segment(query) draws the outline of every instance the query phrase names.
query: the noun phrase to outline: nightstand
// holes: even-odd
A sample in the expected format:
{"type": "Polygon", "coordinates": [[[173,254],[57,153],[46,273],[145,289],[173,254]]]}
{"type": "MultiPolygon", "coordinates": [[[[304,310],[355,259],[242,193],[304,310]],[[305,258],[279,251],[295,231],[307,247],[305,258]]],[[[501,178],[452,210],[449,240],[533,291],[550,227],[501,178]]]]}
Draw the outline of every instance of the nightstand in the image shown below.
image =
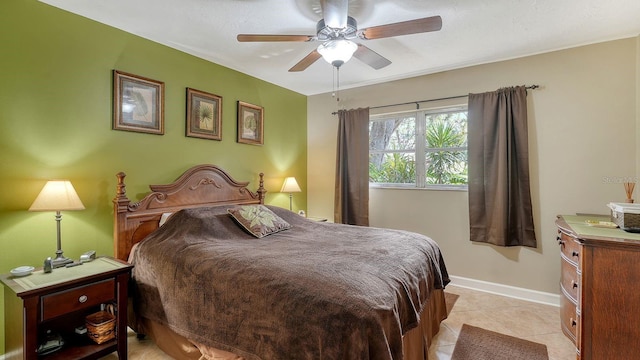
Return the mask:
{"type": "Polygon", "coordinates": [[[57,268],[47,274],[40,269],[25,277],[15,277],[10,274],[0,275],[0,280],[4,284],[5,318],[5,343],[7,360],[20,359],[26,360],[35,359],[41,360],[60,359],[70,360],[83,359],[96,359],[116,351],[119,359],[127,359],[127,291],[132,265],[112,258],[102,257],[78,266],[57,268]],[[86,335],[77,335],[74,328],[85,325],[85,317],[100,310],[102,304],[115,304],[116,314],[116,338],[101,344],[96,344],[86,335]],[[62,336],[65,343],[63,348],[47,355],[38,355],[36,351],[40,343],[44,341],[46,334],[49,330],[62,336]]]}

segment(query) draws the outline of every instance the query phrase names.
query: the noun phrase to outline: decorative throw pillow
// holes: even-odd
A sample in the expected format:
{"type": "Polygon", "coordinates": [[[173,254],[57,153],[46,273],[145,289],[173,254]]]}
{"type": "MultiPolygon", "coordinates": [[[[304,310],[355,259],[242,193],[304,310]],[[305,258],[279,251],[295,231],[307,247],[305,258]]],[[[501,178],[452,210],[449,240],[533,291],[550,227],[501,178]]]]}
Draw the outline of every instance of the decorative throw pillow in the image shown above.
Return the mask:
{"type": "Polygon", "coordinates": [[[246,205],[228,209],[229,214],[233,217],[238,224],[255,237],[260,238],[284,230],[291,228],[290,224],[281,218],[266,207],[262,205],[246,205]]]}

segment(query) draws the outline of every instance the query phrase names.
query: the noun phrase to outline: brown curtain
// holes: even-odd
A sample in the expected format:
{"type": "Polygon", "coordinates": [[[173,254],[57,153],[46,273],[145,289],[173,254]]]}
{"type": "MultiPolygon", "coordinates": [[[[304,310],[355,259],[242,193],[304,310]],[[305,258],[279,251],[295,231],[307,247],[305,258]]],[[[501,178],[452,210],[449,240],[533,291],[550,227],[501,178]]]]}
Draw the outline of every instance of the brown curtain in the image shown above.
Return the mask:
{"type": "Polygon", "coordinates": [[[468,108],[468,154],[470,237],[472,241],[489,243],[501,246],[522,246],[537,247],[532,212],[529,176],[526,87],[520,86],[481,94],[470,94],[468,108]]]}
{"type": "Polygon", "coordinates": [[[339,223],[365,226],[369,226],[369,180],[368,167],[369,161],[368,157],[369,143],[369,108],[351,110],[342,110],[338,111],[339,123],[337,149],[337,160],[335,194],[334,222],[339,223]]]}

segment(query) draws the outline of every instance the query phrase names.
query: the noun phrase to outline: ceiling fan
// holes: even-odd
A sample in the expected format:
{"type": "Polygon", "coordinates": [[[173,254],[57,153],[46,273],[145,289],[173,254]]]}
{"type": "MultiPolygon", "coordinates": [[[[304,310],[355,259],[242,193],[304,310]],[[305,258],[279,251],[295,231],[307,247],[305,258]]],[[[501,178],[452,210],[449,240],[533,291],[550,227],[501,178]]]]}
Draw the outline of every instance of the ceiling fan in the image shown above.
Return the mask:
{"type": "Polygon", "coordinates": [[[389,65],[391,61],[364,45],[351,40],[371,40],[440,30],[442,26],[442,20],[440,16],[436,16],[377,26],[362,29],[358,29],[356,20],[348,15],[348,0],[321,0],[323,19],[319,20],[316,27],[316,35],[280,35],[258,34],[239,34],[236,39],[240,42],[310,42],[314,41],[323,42],[319,46],[291,68],[289,72],[303,71],[322,57],[329,63],[338,68],[353,56],[377,70],[389,65]]]}

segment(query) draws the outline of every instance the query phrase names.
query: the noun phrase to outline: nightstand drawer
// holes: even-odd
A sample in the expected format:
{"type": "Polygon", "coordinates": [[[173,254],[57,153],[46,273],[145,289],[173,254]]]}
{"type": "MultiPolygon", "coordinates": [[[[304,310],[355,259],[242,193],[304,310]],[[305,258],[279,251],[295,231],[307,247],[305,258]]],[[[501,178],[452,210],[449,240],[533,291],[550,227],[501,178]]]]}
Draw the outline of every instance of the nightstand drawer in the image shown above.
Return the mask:
{"type": "Polygon", "coordinates": [[[43,321],[78,310],[87,308],[114,300],[115,296],[115,280],[112,278],[95,283],[71,289],[42,296],[41,301],[41,321],[43,321]]]}

